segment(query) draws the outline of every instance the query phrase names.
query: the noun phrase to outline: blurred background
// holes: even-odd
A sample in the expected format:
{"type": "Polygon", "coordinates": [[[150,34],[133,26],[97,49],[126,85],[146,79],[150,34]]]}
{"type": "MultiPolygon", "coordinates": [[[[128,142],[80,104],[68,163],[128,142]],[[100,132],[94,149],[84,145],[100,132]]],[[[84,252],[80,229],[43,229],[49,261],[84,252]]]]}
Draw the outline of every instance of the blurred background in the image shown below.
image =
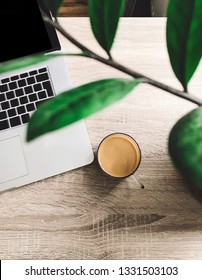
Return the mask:
{"type": "MultiPolygon", "coordinates": [[[[126,0],[124,15],[126,17],[162,17],[166,16],[166,8],[169,0],[126,0]]],[[[84,17],[88,16],[88,11],[87,6],[88,0],[63,0],[63,3],[59,11],[58,16],[80,17],[84,17]]],[[[114,0],[114,4],[116,4],[116,0],[114,0]]]]}

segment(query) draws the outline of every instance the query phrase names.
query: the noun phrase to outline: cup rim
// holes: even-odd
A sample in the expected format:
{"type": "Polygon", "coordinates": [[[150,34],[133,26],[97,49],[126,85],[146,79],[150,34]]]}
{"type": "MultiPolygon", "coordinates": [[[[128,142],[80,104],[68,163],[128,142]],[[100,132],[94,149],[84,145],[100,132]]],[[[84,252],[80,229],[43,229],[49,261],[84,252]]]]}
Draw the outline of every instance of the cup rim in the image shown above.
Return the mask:
{"type": "Polygon", "coordinates": [[[97,151],[97,159],[99,166],[103,172],[109,176],[109,177],[117,179],[123,179],[128,177],[134,174],[138,169],[141,163],[142,157],[142,153],[140,147],[140,145],[138,143],[133,137],[126,133],[122,132],[114,132],[112,133],[111,133],[105,136],[101,141],[98,146],[97,151]],[[137,166],[136,167],[134,171],[127,175],[122,177],[119,177],[111,175],[104,170],[101,165],[99,159],[99,151],[100,147],[105,139],[113,135],[116,135],[114,134],[119,134],[124,135],[130,138],[136,145],[138,149],[140,154],[140,158],[137,166]]]}

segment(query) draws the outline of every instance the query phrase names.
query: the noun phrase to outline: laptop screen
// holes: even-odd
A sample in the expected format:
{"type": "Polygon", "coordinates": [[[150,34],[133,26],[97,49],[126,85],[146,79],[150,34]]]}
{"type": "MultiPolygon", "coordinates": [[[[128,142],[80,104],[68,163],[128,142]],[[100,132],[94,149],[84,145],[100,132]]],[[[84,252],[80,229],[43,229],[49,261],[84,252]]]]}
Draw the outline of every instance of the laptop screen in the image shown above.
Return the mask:
{"type": "Polygon", "coordinates": [[[48,52],[55,50],[60,49],[60,45],[57,38],[55,30],[47,24],[45,24],[42,18],[39,6],[44,10],[45,8],[42,0],[1,0],[0,11],[0,62],[6,61],[24,56],[31,55],[39,53],[48,52]]]}

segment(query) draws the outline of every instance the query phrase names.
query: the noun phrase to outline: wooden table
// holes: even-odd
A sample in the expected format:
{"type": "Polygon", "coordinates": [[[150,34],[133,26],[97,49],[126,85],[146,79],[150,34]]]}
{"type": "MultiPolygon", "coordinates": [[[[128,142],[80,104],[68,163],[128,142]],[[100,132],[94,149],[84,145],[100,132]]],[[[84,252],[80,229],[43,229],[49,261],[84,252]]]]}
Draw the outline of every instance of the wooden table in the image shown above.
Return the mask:
{"type": "Polygon", "coordinates": [[[88,16],[88,0],[63,0],[63,1],[60,8],[59,7],[58,16],[62,17],[64,16],[73,17],[77,16],[78,17],[88,16]]]}
{"type": "MultiPolygon", "coordinates": [[[[202,259],[202,204],[189,190],[189,186],[174,168],[167,151],[167,141],[170,129],[180,117],[196,107],[191,103],[148,85],[139,85],[128,97],[108,108],[86,119],[86,125],[95,155],[95,160],[91,165],[13,190],[0,194],[0,259],[202,259]],[[142,162],[137,172],[138,179],[145,185],[143,190],[131,177],[119,181],[110,179],[102,173],[98,166],[96,158],[96,150],[101,140],[107,135],[116,131],[128,133],[138,141],[142,151],[142,162]]],[[[181,88],[171,69],[167,53],[165,41],[165,18],[145,18],[127,19],[121,19],[113,51],[114,58],[126,65],[151,77],[177,88],[181,88]]],[[[113,77],[125,77],[125,75],[108,67],[86,58],[69,57],[68,62],[73,82],[75,86],[98,79],[113,77]]],[[[99,53],[104,54],[94,39],[89,27],[89,18],[61,18],[61,22],[76,38],[99,53]]],[[[190,85],[190,90],[193,94],[200,95],[202,88],[202,68],[199,67],[190,85]]],[[[64,40],[61,35],[61,41],[64,51],[73,52],[76,48],[64,40]]]]}

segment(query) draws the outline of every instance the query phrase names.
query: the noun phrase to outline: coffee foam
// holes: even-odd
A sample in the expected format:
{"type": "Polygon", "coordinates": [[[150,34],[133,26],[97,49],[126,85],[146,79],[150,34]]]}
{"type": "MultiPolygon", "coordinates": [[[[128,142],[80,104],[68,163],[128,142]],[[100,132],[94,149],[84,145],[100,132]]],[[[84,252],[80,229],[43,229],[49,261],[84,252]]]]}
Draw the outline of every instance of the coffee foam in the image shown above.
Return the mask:
{"type": "Polygon", "coordinates": [[[135,172],[139,165],[141,160],[141,152],[139,147],[135,140],[131,137],[125,134],[119,133],[115,133],[106,137],[100,144],[98,151],[98,161],[101,167],[108,175],[119,178],[127,177],[135,172]]]}

